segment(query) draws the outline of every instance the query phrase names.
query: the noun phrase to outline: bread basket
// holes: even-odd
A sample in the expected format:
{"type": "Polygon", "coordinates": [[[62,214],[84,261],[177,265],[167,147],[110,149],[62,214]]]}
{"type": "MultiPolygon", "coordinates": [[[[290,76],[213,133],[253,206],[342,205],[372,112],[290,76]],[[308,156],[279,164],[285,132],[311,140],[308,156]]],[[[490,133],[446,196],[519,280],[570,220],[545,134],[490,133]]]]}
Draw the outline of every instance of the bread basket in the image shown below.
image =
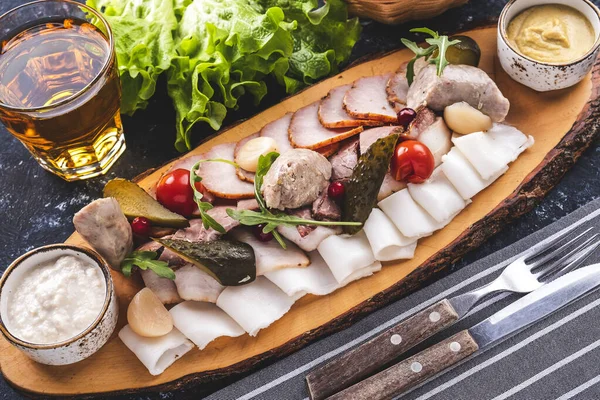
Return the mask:
{"type": "Polygon", "coordinates": [[[346,0],[350,14],[360,17],[372,19],[387,24],[397,24],[412,20],[427,19],[438,15],[451,8],[465,4],[469,0],[346,0]]]}

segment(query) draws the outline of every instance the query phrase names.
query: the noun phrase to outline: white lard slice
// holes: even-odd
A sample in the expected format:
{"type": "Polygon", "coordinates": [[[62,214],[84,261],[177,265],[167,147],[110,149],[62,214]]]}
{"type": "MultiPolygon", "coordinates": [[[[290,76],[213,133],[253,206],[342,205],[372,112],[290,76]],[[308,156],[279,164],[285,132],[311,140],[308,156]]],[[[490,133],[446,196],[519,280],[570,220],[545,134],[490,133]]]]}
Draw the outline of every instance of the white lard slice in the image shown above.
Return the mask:
{"type": "Polygon", "coordinates": [[[176,270],[175,271],[175,283],[179,296],[185,300],[189,300],[215,303],[219,295],[225,288],[214,278],[207,273],[192,264],[188,264],[176,270]]]}
{"type": "Polygon", "coordinates": [[[231,236],[238,241],[246,243],[252,247],[254,251],[256,260],[256,275],[260,276],[272,271],[287,268],[294,268],[305,267],[309,265],[310,261],[306,254],[294,244],[284,240],[287,248],[283,249],[279,243],[275,240],[264,242],[259,241],[248,229],[239,228],[230,232],[231,236]]]}
{"type": "Polygon", "coordinates": [[[430,235],[435,231],[445,226],[450,220],[441,223],[437,221],[417,203],[413,199],[409,193],[408,189],[403,189],[378,203],[379,208],[390,218],[403,235],[409,238],[417,238],[430,235]]]}
{"type": "Polygon", "coordinates": [[[227,313],[234,320],[251,336],[256,336],[259,331],[267,327],[282,317],[290,309],[295,301],[265,277],[259,276],[255,281],[245,285],[239,286],[229,286],[223,291],[217,300],[217,306],[227,313]]]}
{"type": "Polygon", "coordinates": [[[380,209],[374,208],[364,225],[364,231],[368,239],[376,259],[380,261],[389,261],[403,259],[409,259],[413,257],[417,242],[417,238],[413,237],[409,238],[403,235],[393,223],[380,209]]]}
{"type": "Polygon", "coordinates": [[[339,283],[343,282],[354,273],[359,270],[373,264],[376,260],[364,231],[362,230],[353,236],[345,235],[331,236],[322,241],[318,247],[318,251],[325,261],[336,279],[339,283]]]}
{"type": "Polygon", "coordinates": [[[377,261],[373,262],[365,267],[356,270],[345,278],[345,279],[340,282],[339,287],[343,287],[354,281],[359,280],[363,278],[371,275],[381,270],[382,266],[381,262],[377,261]]]}
{"type": "Polygon", "coordinates": [[[534,141],[533,137],[525,135],[517,129],[511,126],[503,124],[494,124],[492,128],[487,133],[481,132],[477,132],[466,135],[453,137],[453,142],[477,171],[484,180],[488,180],[497,175],[511,162],[515,160],[524,150],[533,145],[534,141]]]}
{"type": "Polygon", "coordinates": [[[488,179],[483,179],[471,164],[457,147],[453,147],[449,153],[442,157],[442,163],[441,167],[445,175],[455,188],[459,192],[463,199],[468,200],[487,187],[508,170],[508,165],[498,171],[498,173],[488,179]]]}
{"type": "Polygon", "coordinates": [[[276,285],[289,296],[293,298],[298,298],[307,293],[317,295],[326,295],[336,290],[340,285],[323,259],[316,250],[308,254],[312,263],[308,267],[302,268],[288,268],[266,273],[264,276],[276,285]]]}
{"type": "Polygon", "coordinates": [[[222,336],[235,337],[241,336],[245,333],[244,329],[238,324],[222,310],[214,304],[210,303],[191,301],[185,301],[172,308],[169,312],[171,313],[175,327],[202,350],[212,341],[217,338],[222,336]]]}
{"type": "Polygon", "coordinates": [[[340,234],[342,230],[341,227],[334,227],[318,226],[306,236],[302,237],[295,226],[289,226],[281,225],[277,227],[277,231],[284,237],[300,247],[303,251],[311,252],[317,249],[318,245],[326,238],[330,236],[340,234]]]}
{"type": "Polygon", "coordinates": [[[429,179],[423,183],[419,184],[408,183],[408,190],[412,198],[432,216],[437,222],[442,223],[450,219],[459,212],[464,209],[467,203],[457,191],[444,174],[441,168],[436,168],[429,179]]]}
{"type": "Polygon", "coordinates": [[[440,166],[443,156],[449,152],[452,146],[451,138],[452,133],[446,125],[442,117],[438,117],[435,122],[424,131],[420,133],[417,139],[428,147],[434,156],[435,167],[440,166]]]}
{"type": "Polygon", "coordinates": [[[118,335],[122,341],[139,359],[152,375],[159,375],[165,371],[168,367],[194,347],[193,343],[184,336],[177,328],[173,328],[169,333],[163,336],[154,338],[143,337],[137,334],[127,325],[121,329],[118,335]]]}

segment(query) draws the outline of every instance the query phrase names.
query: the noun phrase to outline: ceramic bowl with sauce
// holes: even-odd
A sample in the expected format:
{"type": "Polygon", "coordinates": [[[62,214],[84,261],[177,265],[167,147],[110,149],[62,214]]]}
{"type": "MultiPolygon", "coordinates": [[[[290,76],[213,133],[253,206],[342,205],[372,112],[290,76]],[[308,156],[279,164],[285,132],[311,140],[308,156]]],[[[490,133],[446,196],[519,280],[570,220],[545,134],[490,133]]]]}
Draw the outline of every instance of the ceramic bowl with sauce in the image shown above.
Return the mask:
{"type": "Polygon", "coordinates": [[[49,365],[67,365],[83,360],[98,351],[108,340],[116,328],[118,316],[118,302],[108,265],[98,254],[89,249],[77,246],[62,244],[55,244],[34,249],[15,260],[7,269],[0,280],[0,331],[9,342],[37,362],[49,365]]]}
{"type": "MultiPolygon", "coordinates": [[[[566,88],[574,85],[581,81],[592,69],[600,49],[600,11],[590,0],[510,0],[504,8],[500,16],[498,26],[498,58],[503,68],[512,79],[537,91],[542,92],[566,88]],[[556,62],[542,61],[530,54],[526,55],[514,42],[510,40],[508,31],[511,22],[523,12],[534,7],[553,5],[570,7],[583,15],[589,22],[593,31],[588,51],[583,50],[581,55],[567,61],[561,60],[556,62]]],[[[560,24],[551,24],[550,28],[561,34],[560,24]]],[[[575,45],[573,42],[568,45],[575,45]]]]}

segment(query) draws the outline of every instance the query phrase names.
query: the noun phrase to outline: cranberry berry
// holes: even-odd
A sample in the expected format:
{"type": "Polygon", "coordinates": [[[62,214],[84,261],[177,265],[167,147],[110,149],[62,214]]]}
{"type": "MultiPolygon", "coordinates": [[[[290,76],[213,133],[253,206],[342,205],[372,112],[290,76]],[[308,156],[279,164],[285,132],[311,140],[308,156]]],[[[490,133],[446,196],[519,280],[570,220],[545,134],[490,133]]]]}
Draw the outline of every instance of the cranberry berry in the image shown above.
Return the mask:
{"type": "Polygon", "coordinates": [[[147,237],[150,235],[152,227],[150,222],[147,218],[143,217],[137,217],[131,222],[131,226],[133,233],[134,233],[141,236],[147,237]]]}
{"type": "Polygon", "coordinates": [[[340,201],[343,199],[345,192],[345,187],[343,183],[339,181],[335,181],[331,183],[330,184],[328,188],[328,196],[334,200],[336,201],[340,201]]]}
{"type": "Polygon", "coordinates": [[[263,242],[267,242],[273,239],[273,235],[272,232],[266,233],[263,232],[264,226],[265,228],[265,224],[260,224],[255,226],[253,231],[255,236],[259,241],[263,242]]]}
{"type": "Polygon", "coordinates": [[[411,108],[404,108],[398,112],[397,116],[398,120],[398,124],[407,129],[412,121],[414,120],[417,114],[415,110],[411,108]]]}

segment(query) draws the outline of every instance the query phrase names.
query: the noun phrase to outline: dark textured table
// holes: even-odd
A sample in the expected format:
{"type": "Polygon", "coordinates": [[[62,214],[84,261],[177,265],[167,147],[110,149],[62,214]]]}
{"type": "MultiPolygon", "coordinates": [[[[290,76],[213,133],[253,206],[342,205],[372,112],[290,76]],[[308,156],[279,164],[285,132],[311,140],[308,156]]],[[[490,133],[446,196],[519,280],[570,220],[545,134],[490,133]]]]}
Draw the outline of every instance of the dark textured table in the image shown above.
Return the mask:
{"type": "MultiPolygon", "coordinates": [[[[0,272],[18,255],[37,246],[64,241],[73,231],[71,220],[74,213],[90,201],[100,196],[104,183],[115,177],[131,178],[178,156],[173,144],[175,135],[174,112],[164,89],[164,82],[160,82],[158,92],[151,101],[147,110],[139,112],[132,118],[124,117],[127,145],[127,150],[107,175],[83,182],[67,183],[41,169],[23,146],[4,129],[0,127],[0,138],[4,144],[0,153],[0,232],[0,272]]],[[[595,142],[538,207],[476,250],[467,255],[463,260],[446,270],[450,272],[506,246],[559,218],[600,196],[600,143],[595,142]]],[[[398,47],[402,36],[406,36],[408,29],[418,26],[427,26],[442,32],[462,30],[499,14],[505,2],[501,0],[471,0],[471,4],[449,11],[433,20],[392,27],[365,21],[362,37],[352,54],[352,61],[373,52],[388,51],[398,47]]],[[[241,110],[228,116],[229,123],[252,115],[279,101],[283,94],[272,92],[259,107],[242,106],[241,110]]],[[[145,399],[198,398],[199,392],[212,391],[217,388],[198,388],[185,391],[144,396],[145,399]]],[[[0,380],[0,400],[20,397],[4,380],[0,380]]],[[[1,14],[27,0],[1,0],[1,14]]],[[[195,129],[194,136],[196,142],[213,132],[207,126],[195,129]]],[[[593,1],[600,6],[600,0],[593,1]]]]}

